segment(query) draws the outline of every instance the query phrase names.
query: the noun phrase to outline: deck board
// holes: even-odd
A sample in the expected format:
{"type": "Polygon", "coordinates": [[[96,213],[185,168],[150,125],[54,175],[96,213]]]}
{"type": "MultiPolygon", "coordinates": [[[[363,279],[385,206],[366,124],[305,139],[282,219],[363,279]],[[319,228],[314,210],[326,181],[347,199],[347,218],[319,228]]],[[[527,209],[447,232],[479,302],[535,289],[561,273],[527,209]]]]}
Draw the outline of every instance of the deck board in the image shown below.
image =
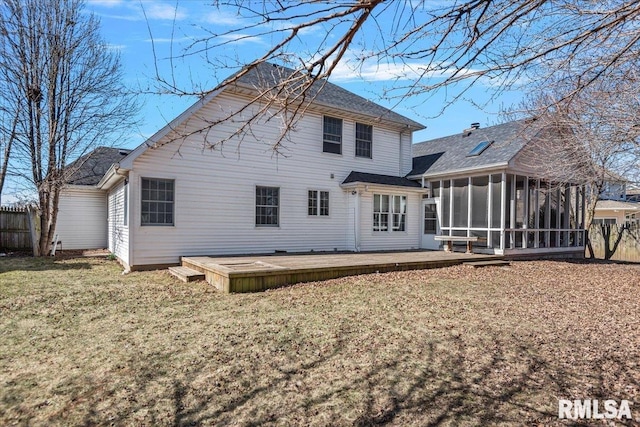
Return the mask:
{"type": "Polygon", "coordinates": [[[485,261],[502,259],[502,256],[438,251],[410,251],[406,252],[363,253],[333,253],[239,256],[198,256],[182,258],[182,265],[204,273],[207,281],[223,292],[243,292],[258,291],[303,282],[314,281],[370,273],[435,268],[460,264],[471,261],[485,261]]]}

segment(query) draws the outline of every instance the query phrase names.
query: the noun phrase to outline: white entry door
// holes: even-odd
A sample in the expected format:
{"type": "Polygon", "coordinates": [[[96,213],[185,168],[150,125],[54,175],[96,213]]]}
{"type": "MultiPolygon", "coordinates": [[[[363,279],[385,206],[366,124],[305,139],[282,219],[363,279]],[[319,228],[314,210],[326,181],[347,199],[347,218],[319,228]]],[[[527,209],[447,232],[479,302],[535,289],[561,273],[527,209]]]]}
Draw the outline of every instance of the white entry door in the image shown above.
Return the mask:
{"type": "Polygon", "coordinates": [[[439,198],[429,198],[427,199],[423,199],[422,208],[422,216],[423,218],[422,225],[421,248],[428,249],[439,250],[441,242],[434,240],[435,235],[440,234],[439,198]]]}

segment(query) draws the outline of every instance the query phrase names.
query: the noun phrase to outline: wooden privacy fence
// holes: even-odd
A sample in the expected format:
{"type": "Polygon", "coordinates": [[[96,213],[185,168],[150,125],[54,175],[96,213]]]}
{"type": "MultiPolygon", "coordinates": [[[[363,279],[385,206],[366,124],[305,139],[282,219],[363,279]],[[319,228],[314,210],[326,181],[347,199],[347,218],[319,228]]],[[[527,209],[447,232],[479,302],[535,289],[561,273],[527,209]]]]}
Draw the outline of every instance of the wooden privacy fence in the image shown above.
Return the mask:
{"type": "MultiPolygon", "coordinates": [[[[608,245],[609,251],[616,250],[609,259],[619,261],[640,262],[640,224],[634,222],[626,226],[620,225],[609,225],[593,224],[589,230],[589,238],[596,258],[601,259],[606,259],[607,246],[605,240],[608,240],[608,245]],[[615,247],[617,241],[619,246],[615,247]]],[[[589,255],[588,250],[585,254],[589,255]]]]}
{"type": "Polygon", "coordinates": [[[0,251],[7,250],[32,250],[32,237],[31,237],[29,213],[28,209],[22,208],[0,207],[0,251]]]}

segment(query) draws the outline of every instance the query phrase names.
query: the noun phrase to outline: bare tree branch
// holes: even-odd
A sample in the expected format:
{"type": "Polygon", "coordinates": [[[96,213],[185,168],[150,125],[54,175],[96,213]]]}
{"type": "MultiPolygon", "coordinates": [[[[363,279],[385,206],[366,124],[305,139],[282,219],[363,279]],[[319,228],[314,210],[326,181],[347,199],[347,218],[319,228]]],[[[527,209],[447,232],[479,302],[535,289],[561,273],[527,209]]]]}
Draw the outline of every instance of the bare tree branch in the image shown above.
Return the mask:
{"type": "Polygon", "coordinates": [[[135,123],[136,105],[132,96],[121,83],[122,72],[119,57],[104,44],[99,33],[99,23],[96,18],[83,12],[83,0],[1,0],[0,5],[0,104],[3,114],[16,118],[15,126],[10,128],[2,121],[2,135],[12,135],[13,141],[8,166],[14,174],[28,181],[37,192],[41,219],[40,253],[45,255],[54,236],[60,192],[72,171],[65,167],[69,161],[83,155],[112,136],[117,136],[135,123]]]}

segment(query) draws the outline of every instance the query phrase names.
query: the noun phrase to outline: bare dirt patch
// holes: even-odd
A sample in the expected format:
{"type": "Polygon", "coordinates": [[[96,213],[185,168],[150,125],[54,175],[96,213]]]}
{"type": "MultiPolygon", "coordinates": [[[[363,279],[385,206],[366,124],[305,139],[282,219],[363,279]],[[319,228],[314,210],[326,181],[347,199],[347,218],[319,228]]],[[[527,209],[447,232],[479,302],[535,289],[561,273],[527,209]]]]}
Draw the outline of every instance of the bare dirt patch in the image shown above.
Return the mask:
{"type": "Polygon", "coordinates": [[[635,417],[640,415],[640,265],[540,261],[477,269],[464,266],[432,270],[366,275],[301,285],[250,295],[221,295],[203,283],[180,284],[164,272],[141,272],[122,276],[117,263],[98,258],[62,259],[11,258],[0,261],[0,424],[73,425],[83,424],[148,425],[272,424],[277,425],[567,425],[557,419],[559,399],[628,399],[635,417]]]}

